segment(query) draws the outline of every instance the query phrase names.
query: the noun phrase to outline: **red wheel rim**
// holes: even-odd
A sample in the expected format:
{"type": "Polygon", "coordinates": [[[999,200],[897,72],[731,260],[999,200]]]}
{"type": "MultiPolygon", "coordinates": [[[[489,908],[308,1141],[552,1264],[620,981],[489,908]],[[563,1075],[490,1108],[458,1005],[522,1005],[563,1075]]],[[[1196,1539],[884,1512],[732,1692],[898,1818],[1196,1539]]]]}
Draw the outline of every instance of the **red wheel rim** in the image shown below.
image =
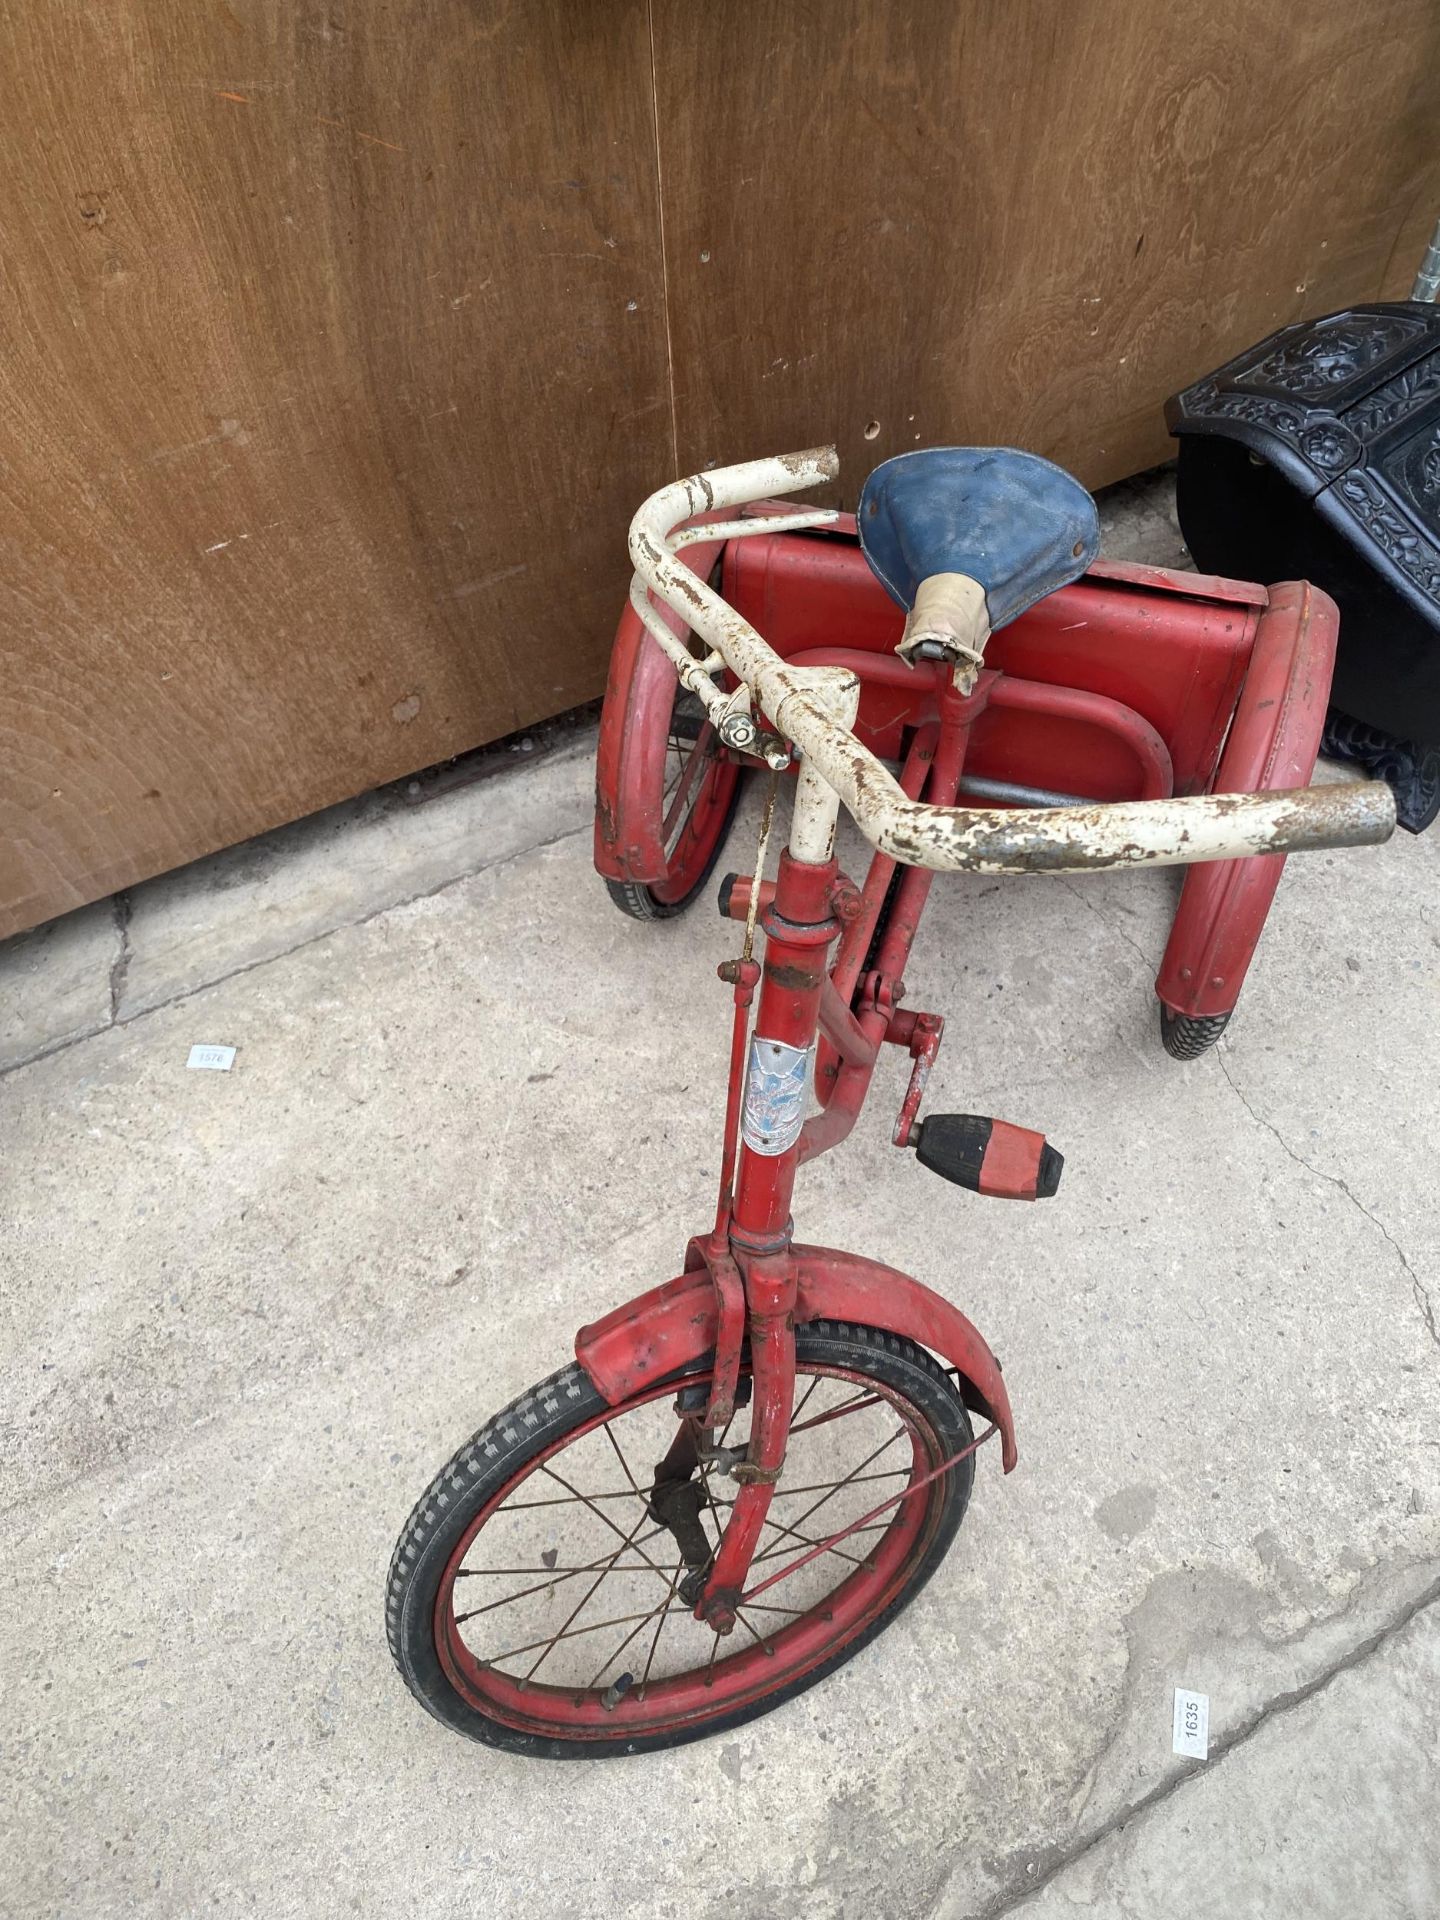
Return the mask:
{"type": "MultiPolygon", "coordinates": [[[[716,1640],[713,1663],[661,1678],[647,1677],[640,1687],[613,1700],[599,1689],[521,1681],[476,1657],[460,1632],[461,1622],[475,1616],[456,1612],[456,1584],[468,1552],[487,1522],[524,1486],[579,1440],[644,1405],[673,1396],[674,1386],[661,1387],[593,1418],[537,1457],[476,1515],[447,1562],[434,1605],[436,1652],[453,1687],[470,1706],[510,1727],[542,1737],[606,1740],[659,1736],[740,1711],[797,1683],[856,1639],[904,1591],[931,1542],[943,1508],[943,1479],[899,1501],[875,1548],[817,1604],[798,1618],[757,1635],[749,1623],[744,1641],[738,1628],[728,1642],[716,1640]]],[[[918,1479],[944,1458],[938,1437],[921,1412],[897,1392],[867,1375],[829,1367],[805,1367],[803,1375],[848,1383],[893,1408],[910,1440],[909,1460],[891,1476],[918,1479]]],[[[708,1633],[678,1601],[664,1612],[664,1624],[678,1618],[697,1634],[708,1633]]],[[[785,1614],[784,1606],[764,1608],[765,1620],[785,1614]]],[[[772,1596],[784,1601],[786,1583],[781,1581],[772,1596]]]]}

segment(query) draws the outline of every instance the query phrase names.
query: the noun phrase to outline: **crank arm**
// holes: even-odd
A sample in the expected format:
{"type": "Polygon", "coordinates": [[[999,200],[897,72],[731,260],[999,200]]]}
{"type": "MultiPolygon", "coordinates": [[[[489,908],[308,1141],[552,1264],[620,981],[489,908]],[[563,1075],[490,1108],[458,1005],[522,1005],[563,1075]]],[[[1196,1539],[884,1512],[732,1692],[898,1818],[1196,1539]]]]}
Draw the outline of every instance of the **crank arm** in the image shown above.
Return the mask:
{"type": "Polygon", "coordinates": [[[893,1043],[907,1046],[913,1062],[909,1083],[892,1136],[893,1144],[902,1148],[911,1144],[911,1135],[943,1035],[944,1019],[939,1014],[919,1013],[894,1013],[884,1038],[893,1043]]]}

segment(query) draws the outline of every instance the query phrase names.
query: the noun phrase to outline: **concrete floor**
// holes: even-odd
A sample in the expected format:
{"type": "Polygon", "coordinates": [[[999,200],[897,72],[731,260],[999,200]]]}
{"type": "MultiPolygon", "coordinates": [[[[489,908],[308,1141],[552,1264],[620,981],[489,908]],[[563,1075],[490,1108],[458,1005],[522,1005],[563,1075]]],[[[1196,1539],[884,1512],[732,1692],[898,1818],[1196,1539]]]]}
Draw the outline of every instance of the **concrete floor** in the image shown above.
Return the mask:
{"type": "MultiPolygon", "coordinates": [[[[1176,892],[1168,874],[937,886],[909,986],[950,1021],[930,1101],[1042,1125],[1068,1156],[1060,1197],[1038,1209],[1002,1208],[934,1182],[885,1144],[904,1069],[890,1061],[854,1142],[803,1175],[796,1216],[805,1236],[884,1255],[963,1303],[1005,1359],[1023,1458],[1008,1480],[983,1455],[973,1507],[951,1559],[904,1618],[837,1677],[739,1735],[638,1761],[558,1768],[495,1757],[443,1733],[408,1699],[384,1648],[381,1587],[393,1538],[431,1472],[492,1410],[566,1358],[574,1326],[674,1268],[711,1201],[728,1005],[712,971],[735,937],[706,906],[682,922],[642,928],[617,916],[589,867],[590,736],[514,753],[507,777],[371,797],[0,947],[4,1476],[6,1777],[0,1912],[18,1915],[509,1915],[540,1899],[548,1910],[630,1916],[993,1916],[1005,1913],[1428,1916],[1440,1909],[1440,1215],[1436,1215],[1440,835],[1292,862],[1238,1014],[1221,1049],[1187,1068],[1160,1051],[1150,986],[1176,892]],[[1210,1695],[1209,1762],[1171,1753],[1173,1688],[1210,1695]],[[186,1071],[192,1042],[236,1045],[231,1074],[186,1071]]],[[[1108,550],[1177,557],[1162,484],[1110,496],[1108,550]]]]}

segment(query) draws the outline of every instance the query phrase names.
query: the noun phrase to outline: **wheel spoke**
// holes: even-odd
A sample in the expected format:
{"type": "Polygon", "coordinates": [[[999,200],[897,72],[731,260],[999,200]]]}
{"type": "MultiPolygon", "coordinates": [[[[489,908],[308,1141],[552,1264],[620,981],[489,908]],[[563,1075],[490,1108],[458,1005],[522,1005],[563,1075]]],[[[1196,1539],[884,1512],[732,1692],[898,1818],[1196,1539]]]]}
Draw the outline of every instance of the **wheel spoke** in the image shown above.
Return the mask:
{"type": "MultiPolygon", "coordinates": [[[[546,1576],[552,1575],[562,1579],[593,1571],[600,1562],[592,1562],[578,1567],[561,1567],[549,1568],[545,1566],[462,1569],[457,1572],[455,1578],[541,1576],[543,1584],[552,1584],[546,1576]]],[[[628,1570],[639,1573],[644,1568],[636,1567],[628,1570]]]]}
{"type": "MultiPolygon", "coordinates": [[[[525,1501],[506,1501],[497,1509],[492,1519],[517,1512],[545,1507],[574,1504],[588,1505],[603,1501],[627,1501],[633,1498],[633,1487],[588,1494],[564,1494],[544,1499],[525,1501]]],[[[776,1486],[773,1494],[776,1498],[822,1490],[833,1483],[811,1483],[795,1487],[776,1486]]],[[[892,1477],[907,1470],[895,1470],[890,1473],[856,1476],[853,1484],[892,1477]]],[[[723,1447],[734,1416],[715,1444],[723,1447]]]]}
{"type": "MultiPolygon", "coordinates": [[[[808,1547],[821,1547],[855,1567],[863,1567],[867,1564],[866,1560],[851,1555],[826,1540],[818,1540],[789,1528],[779,1528],[780,1534],[808,1547]]],[[[754,1562],[771,1559],[790,1550],[777,1539],[755,1555],[754,1562]]],[[[847,1537],[856,1538],[862,1533],[888,1531],[888,1522],[853,1530],[847,1537]]]]}
{"type": "Polygon", "coordinates": [[[799,1425],[792,1425],[789,1431],[792,1437],[796,1434],[814,1429],[855,1412],[882,1403],[882,1397],[871,1394],[857,1397],[810,1419],[799,1425]]]}
{"type": "Polygon", "coordinates": [[[492,1518],[497,1518],[501,1515],[529,1509],[567,1504],[585,1504],[606,1500],[628,1500],[632,1497],[630,1488],[582,1496],[578,1495],[561,1495],[551,1498],[529,1501],[504,1501],[492,1518]]]}
{"type": "Polygon", "coordinates": [[[671,1584],[666,1605],[657,1623],[637,1692],[637,1696],[642,1699],[662,1632],[670,1614],[670,1604],[679,1581],[681,1566],[677,1565],[671,1584]]]}
{"type": "MultiPolygon", "coordinates": [[[[786,1550],[780,1542],[785,1538],[792,1539],[806,1546],[817,1546],[823,1543],[801,1532],[795,1527],[771,1520],[767,1517],[766,1524],[772,1526],[780,1538],[768,1545],[763,1552],[756,1554],[755,1559],[768,1558],[786,1550]]],[[[850,1555],[837,1548],[832,1548],[837,1556],[858,1567],[864,1564],[863,1559],[850,1555]]]]}
{"type": "Polygon", "coordinates": [[[683,815],[684,809],[701,767],[709,764],[713,758],[710,743],[714,736],[714,729],[707,720],[684,762],[674,796],[671,801],[661,829],[661,841],[668,849],[672,833],[683,815]]]}
{"type": "MultiPolygon", "coordinates": [[[[632,1529],[630,1537],[623,1535],[620,1528],[595,1506],[586,1496],[582,1494],[545,1462],[540,1469],[577,1497],[596,1514],[605,1526],[629,1544],[640,1523],[637,1520],[637,1527],[632,1529]]],[[[641,1557],[662,1582],[667,1578],[664,1572],[638,1545],[635,1550],[641,1553],[641,1557]]],[[[644,1537],[654,1538],[653,1534],[644,1537]]],[[[666,1530],[662,1528],[656,1531],[666,1530]]]]}
{"type": "Polygon", "coordinates": [[[773,1648],[769,1647],[761,1636],[744,1616],[743,1612],[737,1607],[735,1617],[767,1655],[773,1656],[773,1648]]]}
{"type": "Polygon", "coordinates": [[[800,1401],[792,1410],[790,1426],[787,1431],[792,1433],[795,1429],[795,1424],[825,1375],[815,1374],[800,1401]]]}
{"type": "Polygon", "coordinates": [[[542,1645],[542,1649],[524,1677],[527,1683],[531,1680],[558,1640],[568,1636],[568,1631],[579,1614],[605,1579],[610,1567],[622,1551],[631,1544],[633,1537],[643,1523],[643,1516],[637,1519],[630,1535],[602,1569],[563,1624],[559,1632],[542,1645]]]}
{"type": "Polygon", "coordinates": [[[804,1524],[821,1506],[828,1503],[841,1488],[852,1483],[857,1475],[868,1466],[907,1432],[907,1428],[902,1425],[866,1457],[852,1473],[834,1484],[831,1489],[804,1511],[794,1523],[797,1527],[804,1524]]]}
{"type": "MultiPolygon", "coordinates": [[[[536,1593],[543,1592],[567,1580],[607,1564],[606,1559],[602,1557],[575,1571],[539,1582],[533,1586],[457,1616],[455,1622],[457,1626],[484,1613],[491,1612],[536,1593]]],[[[634,1543],[635,1550],[639,1551],[642,1545],[665,1531],[663,1527],[657,1526],[634,1543]]],[[[460,1569],[455,1577],[476,1577],[484,1571],[460,1569]]],[[[638,1568],[618,1568],[618,1572],[638,1572],[643,1569],[638,1568]]],[[[610,1564],[620,1556],[616,1553],[610,1557],[610,1564]]]]}
{"type": "Polygon", "coordinates": [[[668,1612],[675,1587],[674,1579],[665,1599],[643,1616],[617,1648],[611,1653],[597,1670],[587,1685],[591,1691],[595,1688],[605,1673],[626,1649],[640,1634],[651,1620],[668,1612]]]}
{"type": "Polygon", "coordinates": [[[635,1620],[646,1621],[654,1617],[655,1608],[645,1612],[616,1617],[562,1630],[546,1639],[533,1641],[523,1646],[512,1648],[486,1659],[483,1664],[488,1667],[497,1667],[501,1661],[516,1659],[538,1648],[545,1649],[524,1678],[528,1681],[551,1649],[562,1640],[576,1639],[585,1635],[626,1624],[635,1620]]]}
{"type": "MultiPolygon", "coordinates": [[[[899,1477],[909,1477],[911,1469],[896,1469],[873,1474],[858,1474],[847,1477],[845,1481],[810,1483],[792,1487],[777,1484],[773,1494],[773,1498],[792,1497],[839,1487],[843,1485],[859,1485],[899,1477]]],[[[720,1501],[721,1506],[734,1504],[729,1501],[720,1501]]]]}
{"type": "Polygon", "coordinates": [[[603,1429],[630,1484],[631,1490],[648,1513],[649,1509],[648,1498],[639,1485],[630,1469],[612,1429],[612,1422],[606,1421],[603,1429]]]}

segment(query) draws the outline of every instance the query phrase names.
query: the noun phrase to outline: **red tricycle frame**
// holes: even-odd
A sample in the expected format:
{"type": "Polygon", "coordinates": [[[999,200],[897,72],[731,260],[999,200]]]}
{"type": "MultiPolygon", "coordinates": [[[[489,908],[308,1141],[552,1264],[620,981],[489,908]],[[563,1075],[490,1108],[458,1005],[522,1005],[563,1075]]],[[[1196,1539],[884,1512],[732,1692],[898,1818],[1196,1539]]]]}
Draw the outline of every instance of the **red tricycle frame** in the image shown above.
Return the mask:
{"type": "Polygon", "coordinates": [[[871,577],[848,519],[766,505],[728,522],[724,510],[835,478],[835,451],[821,447],[692,476],[657,490],[631,523],[631,600],[617,639],[600,738],[595,859],[619,906],[642,920],[674,914],[699,895],[723,843],[749,754],[772,780],[751,872],[721,882],[720,911],[745,927],[739,956],[720,965],[734,1013],[714,1221],[688,1241],[679,1274],[579,1331],[574,1361],[504,1408],[442,1467],[401,1531],[387,1581],[387,1634],[406,1683],[441,1722],[495,1747],[555,1757],[648,1750],[742,1724],[823,1678],[885,1628],[945,1557],[968,1505],[976,1450],[995,1437],[1005,1472],[1017,1464],[1015,1427],[1000,1364],[969,1319],[940,1294],[880,1260],[795,1242],[791,1206],[800,1166],[848,1137],[870,1092],[882,1047],[900,1048],[911,1064],[891,1137],[924,1167],[979,1195],[1031,1201],[1055,1194],[1064,1162],[1040,1133],[987,1115],[920,1112],[946,1023],[908,1002],[905,974],[935,870],[1020,874],[1139,864],[1191,865],[1158,983],[1167,1049],[1185,1056],[1212,1042],[1234,1003],[1283,862],[1267,852],[1375,843],[1394,825],[1385,787],[1308,791],[1333,656],[1336,616],[1323,595],[1103,565],[1076,576],[1097,542],[1094,504],[1058,469],[1016,450],[936,449],[880,509],[894,469],[870,476],[864,510],[883,538],[938,527],[906,624],[871,577]],[[998,635],[975,567],[1001,510],[1017,566],[998,635]],[[777,784],[795,771],[794,809],[773,882],[764,875],[777,784]],[[834,854],[842,811],[873,848],[858,884],[834,854]],[[1015,616],[1023,590],[1074,579],[1015,616]]]}

